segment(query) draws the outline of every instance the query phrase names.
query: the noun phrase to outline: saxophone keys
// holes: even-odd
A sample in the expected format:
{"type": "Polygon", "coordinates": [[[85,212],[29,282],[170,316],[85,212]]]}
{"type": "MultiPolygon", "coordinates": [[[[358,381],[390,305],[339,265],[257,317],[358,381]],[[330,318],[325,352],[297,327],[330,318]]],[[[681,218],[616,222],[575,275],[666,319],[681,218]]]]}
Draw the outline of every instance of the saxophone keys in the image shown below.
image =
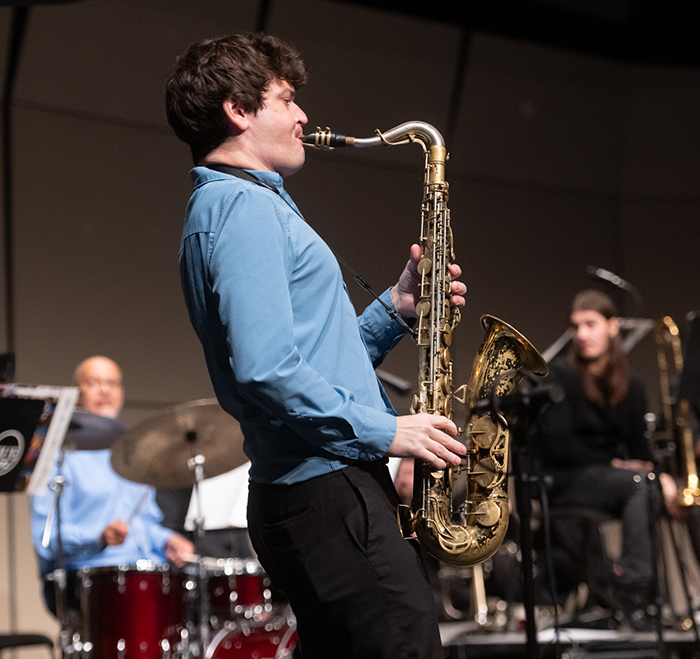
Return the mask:
{"type": "Polygon", "coordinates": [[[448,395],[442,400],[441,411],[441,415],[450,419],[452,415],[452,410],[451,399],[448,395]]]}
{"type": "Polygon", "coordinates": [[[438,536],[438,541],[442,548],[449,554],[460,554],[466,547],[473,546],[475,539],[473,531],[458,525],[451,525],[444,530],[444,533],[438,536]]]}
{"type": "Polygon", "coordinates": [[[419,318],[427,316],[429,314],[431,307],[431,302],[427,299],[421,299],[416,306],[416,313],[419,318]]]}
{"type": "Polygon", "coordinates": [[[446,396],[450,393],[451,389],[451,378],[449,372],[448,373],[444,373],[440,376],[439,381],[439,387],[442,394],[446,396]]]}
{"type": "Polygon", "coordinates": [[[443,369],[448,370],[451,364],[451,357],[450,352],[448,348],[444,348],[440,353],[440,362],[443,369]]]}
{"type": "Polygon", "coordinates": [[[501,509],[495,502],[488,500],[480,503],[477,508],[476,513],[476,521],[481,526],[488,527],[493,526],[498,523],[501,518],[501,509]]]}
{"type": "Polygon", "coordinates": [[[498,429],[496,424],[490,416],[485,415],[478,418],[472,423],[470,430],[470,436],[473,442],[479,447],[485,449],[489,449],[494,443],[498,435],[498,429]]]}
{"type": "Polygon", "coordinates": [[[497,473],[496,466],[491,458],[486,458],[478,462],[473,473],[476,481],[481,487],[488,488],[495,480],[497,473]]]}
{"type": "Polygon", "coordinates": [[[417,271],[420,275],[425,276],[431,272],[432,268],[432,263],[431,259],[427,257],[423,257],[417,264],[417,271]]]}
{"type": "Polygon", "coordinates": [[[452,326],[446,322],[441,328],[441,334],[442,344],[447,347],[451,346],[452,340],[452,326]]]}

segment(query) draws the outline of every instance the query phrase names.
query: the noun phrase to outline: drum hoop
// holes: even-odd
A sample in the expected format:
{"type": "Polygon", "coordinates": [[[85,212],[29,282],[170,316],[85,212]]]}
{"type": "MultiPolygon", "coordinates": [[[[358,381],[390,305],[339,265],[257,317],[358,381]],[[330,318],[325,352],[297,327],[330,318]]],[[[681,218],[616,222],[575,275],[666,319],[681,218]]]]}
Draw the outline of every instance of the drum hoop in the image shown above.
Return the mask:
{"type": "Polygon", "coordinates": [[[183,573],[183,569],[166,563],[158,564],[148,560],[136,563],[102,566],[86,566],[78,570],[79,577],[93,577],[100,574],[126,573],[141,574],[159,574],[166,573],[176,574],[183,573]]]}
{"type": "Polygon", "coordinates": [[[203,566],[205,571],[208,575],[219,576],[267,576],[261,564],[255,559],[251,558],[247,559],[233,558],[219,558],[203,557],[203,566]]]}
{"type": "Polygon", "coordinates": [[[204,659],[212,659],[218,647],[223,640],[231,634],[237,632],[242,632],[246,638],[250,633],[262,630],[268,633],[275,631],[279,631],[281,636],[280,643],[275,653],[275,657],[278,657],[281,650],[289,649],[289,643],[296,630],[296,624],[290,624],[287,618],[281,616],[272,621],[285,624],[287,629],[267,629],[267,624],[242,624],[228,623],[221,629],[216,634],[205,651],[204,659]],[[246,634],[246,629],[249,630],[246,634]]]}
{"type": "Polygon", "coordinates": [[[225,626],[218,631],[212,640],[209,644],[204,655],[204,659],[212,659],[214,653],[223,639],[225,639],[228,634],[236,630],[236,627],[230,626],[225,626]]]}

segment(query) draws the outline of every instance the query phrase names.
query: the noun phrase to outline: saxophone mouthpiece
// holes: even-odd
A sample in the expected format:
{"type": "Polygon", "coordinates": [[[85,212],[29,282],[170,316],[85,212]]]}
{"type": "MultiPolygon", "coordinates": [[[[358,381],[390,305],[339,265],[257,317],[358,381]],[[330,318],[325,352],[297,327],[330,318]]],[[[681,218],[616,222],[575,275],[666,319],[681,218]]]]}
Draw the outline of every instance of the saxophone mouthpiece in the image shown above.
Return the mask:
{"type": "Polygon", "coordinates": [[[324,130],[317,126],[316,132],[307,135],[303,135],[301,139],[302,143],[321,149],[330,149],[351,146],[355,143],[355,138],[333,133],[327,128],[324,130]]]}

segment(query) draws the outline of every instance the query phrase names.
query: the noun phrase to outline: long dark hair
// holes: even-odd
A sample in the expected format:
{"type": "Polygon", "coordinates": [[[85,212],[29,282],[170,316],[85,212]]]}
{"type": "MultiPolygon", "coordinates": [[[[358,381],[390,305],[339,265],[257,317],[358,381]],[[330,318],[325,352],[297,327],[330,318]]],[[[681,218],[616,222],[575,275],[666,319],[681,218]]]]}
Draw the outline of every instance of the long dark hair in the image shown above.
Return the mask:
{"type": "MultiPolygon", "coordinates": [[[[627,361],[622,349],[620,334],[610,339],[607,353],[608,361],[604,372],[598,377],[593,376],[587,367],[587,363],[578,353],[572,342],[568,355],[568,360],[571,365],[581,376],[586,397],[591,401],[601,406],[615,407],[626,397],[628,389],[629,373],[627,361]]],[[[585,290],[576,295],[571,305],[571,313],[578,311],[596,311],[602,315],[608,320],[617,316],[617,310],[612,300],[608,295],[596,290],[585,290]]]]}

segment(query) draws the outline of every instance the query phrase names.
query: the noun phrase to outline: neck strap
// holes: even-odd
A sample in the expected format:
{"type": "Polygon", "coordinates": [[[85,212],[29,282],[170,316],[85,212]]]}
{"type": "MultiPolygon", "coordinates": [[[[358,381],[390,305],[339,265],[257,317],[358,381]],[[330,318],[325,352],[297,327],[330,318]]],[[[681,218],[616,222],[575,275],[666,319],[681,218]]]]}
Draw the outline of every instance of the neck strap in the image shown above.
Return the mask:
{"type": "MultiPolygon", "coordinates": [[[[328,245],[340,264],[348,270],[355,280],[358,285],[373,296],[384,308],[390,317],[400,324],[409,331],[414,339],[417,339],[417,333],[409,323],[397,310],[393,309],[384,303],[367,282],[361,277],[337,254],[333,248],[328,245]]],[[[222,163],[207,163],[204,166],[210,169],[231,175],[235,177],[249,181],[273,191],[279,195],[279,190],[261,180],[242,168],[222,163]]]]}

